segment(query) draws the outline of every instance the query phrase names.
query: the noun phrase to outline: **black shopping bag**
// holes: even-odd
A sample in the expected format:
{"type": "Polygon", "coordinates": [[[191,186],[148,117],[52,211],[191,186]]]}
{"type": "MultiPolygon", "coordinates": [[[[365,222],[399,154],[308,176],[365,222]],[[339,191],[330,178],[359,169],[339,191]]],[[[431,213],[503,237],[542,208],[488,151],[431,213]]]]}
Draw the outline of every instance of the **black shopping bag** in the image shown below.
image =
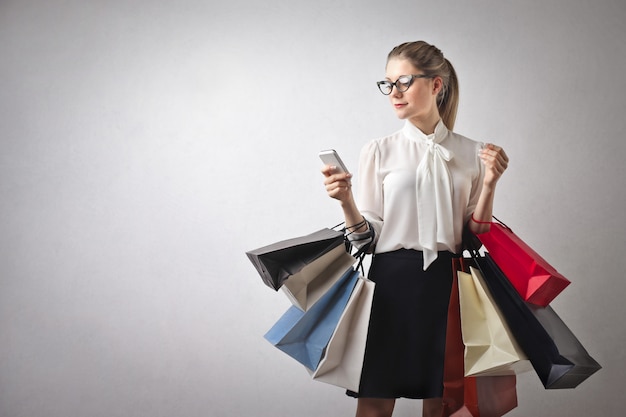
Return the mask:
{"type": "Polygon", "coordinates": [[[559,317],[550,306],[542,307],[525,302],[487,252],[485,257],[476,256],[475,260],[482,272],[486,283],[517,341],[528,357],[541,381],[546,389],[553,389],[574,388],[602,367],[588,353],[577,338],[559,317]]]}
{"type": "Polygon", "coordinates": [[[261,276],[265,284],[277,291],[289,277],[297,273],[317,259],[334,250],[345,252],[344,237],[344,232],[325,228],[308,235],[282,241],[247,252],[246,254],[261,276]],[[341,249],[335,249],[341,246],[341,249]]]}

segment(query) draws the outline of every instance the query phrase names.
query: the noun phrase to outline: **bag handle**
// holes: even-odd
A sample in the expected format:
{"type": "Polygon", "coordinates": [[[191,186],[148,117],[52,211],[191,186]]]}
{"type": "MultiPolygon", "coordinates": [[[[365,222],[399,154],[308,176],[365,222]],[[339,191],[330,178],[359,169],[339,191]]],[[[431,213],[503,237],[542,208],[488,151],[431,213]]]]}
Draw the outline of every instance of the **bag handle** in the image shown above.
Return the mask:
{"type": "MultiPolygon", "coordinates": [[[[508,230],[512,232],[513,232],[512,229],[494,215],[492,213],[492,218],[499,224],[508,230]]],[[[473,222],[480,224],[492,224],[495,222],[491,221],[479,221],[474,218],[472,213],[472,217],[471,218],[473,222]]]]}
{"type": "Polygon", "coordinates": [[[505,228],[512,232],[513,232],[511,228],[503,222],[500,220],[494,215],[492,215],[493,219],[494,219],[501,225],[505,228]]]}
{"type": "MultiPolygon", "coordinates": [[[[463,231],[462,244],[463,250],[467,250],[471,254],[474,259],[481,256],[480,255],[479,251],[483,245],[479,238],[477,234],[471,231],[470,227],[465,227],[463,231]]],[[[494,215],[491,216],[495,221],[485,222],[487,221],[478,221],[474,219],[472,214],[472,221],[478,223],[489,224],[493,224],[497,223],[512,232],[512,229],[494,215]]]]}
{"type": "MultiPolygon", "coordinates": [[[[345,221],[343,221],[331,228],[333,230],[335,230],[339,227],[345,224],[345,221]]],[[[345,231],[345,227],[339,230],[344,231],[345,231]]]]}
{"type": "MultiPolygon", "coordinates": [[[[353,254],[351,253],[353,245],[352,244],[347,237],[348,236],[355,232],[353,231],[347,231],[347,227],[343,227],[337,231],[342,231],[344,234],[344,242],[347,252],[351,254],[353,257],[359,261],[355,269],[361,269],[364,276],[365,274],[363,263],[364,259],[367,254],[367,250],[369,249],[369,245],[366,245],[360,248],[353,254]]],[[[365,220],[364,220],[368,226],[372,233],[371,239],[374,240],[374,234],[375,232],[371,225],[365,220]]],[[[345,225],[345,221],[338,224],[331,229],[336,230],[341,226],[345,225]]]]}

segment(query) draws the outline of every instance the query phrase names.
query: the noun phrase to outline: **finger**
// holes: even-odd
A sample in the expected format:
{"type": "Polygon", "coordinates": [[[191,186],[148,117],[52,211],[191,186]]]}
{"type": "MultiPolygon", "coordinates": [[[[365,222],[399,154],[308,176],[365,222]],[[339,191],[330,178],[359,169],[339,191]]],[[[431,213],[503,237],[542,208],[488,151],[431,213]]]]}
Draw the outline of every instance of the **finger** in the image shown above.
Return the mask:
{"type": "Polygon", "coordinates": [[[497,149],[490,148],[486,148],[481,151],[481,155],[490,156],[497,156],[499,152],[497,149]]]}
{"type": "Polygon", "coordinates": [[[499,176],[505,171],[508,166],[508,163],[497,158],[485,157],[483,159],[483,163],[486,169],[490,171],[499,176]]]}
{"type": "Polygon", "coordinates": [[[502,174],[506,169],[508,165],[506,162],[498,160],[495,160],[492,168],[500,174],[502,174]]]}
{"type": "Polygon", "coordinates": [[[508,156],[502,147],[489,143],[485,145],[486,146],[482,149],[483,153],[484,153],[495,156],[498,155],[502,155],[503,158],[508,162],[509,159],[508,156]]]}
{"type": "Polygon", "coordinates": [[[495,158],[499,163],[505,166],[508,166],[509,159],[503,149],[500,152],[499,151],[495,157],[495,158]]]}
{"type": "Polygon", "coordinates": [[[342,173],[332,174],[327,176],[326,175],[325,182],[331,183],[332,182],[343,181],[351,183],[352,174],[348,173],[342,173]]]}
{"type": "Polygon", "coordinates": [[[327,189],[327,193],[330,197],[338,199],[343,199],[350,195],[351,192],[350,187],[342,186],[337,186],[337,184],[331,184],[327,189]]]}
{"type": "Polygon", "coordinates": [[[480,155],[481,160],[486,164],[493,163],[497,158],[496,156],[489,153],[484,153],[480,155]]]}
{"type": "Polygon", "coordinates": [[[330,177],[325,178],[324,183],[327,189],[342,188],[351,188],[352,185],[350,180],[334,180],[332,176],[330,177]]]}
{"type": "Polygon", "coordinates": [[[331,165],[325,165],[321,170],[322,174],[328,177],[328,176],[332,175],[334,168],[336,168],[331,165]]]}
{"type": "Polygon", "coordinates": [[[479,156],[484,159],[490,157],[494,157],[496,153],[489,149],[482,149],[479,156]]]}
{"type": "Polygon", "coordinates": [[[508,165],[508,159],[503,158],[500,154],[495,156],[486,156],[483,160],[488,164],[496,164],[500,166],[502,166],[506,168],[508,165]]]}
{"type": "Polygon", "coordinates": [[[485,163],[489,162],[498,161],[498,163],[503,164],[501,165],[507,166],[509,161],[507,155],[502,153],[503,151],[501,152],[494,153],[492,152],[487,152],[483,154],[481,154],[481,158],[485,163]]]}
{"type": "Polygon", "coordinates": [[[508,156],[504,150],[505,149],[501,149],[500,154],[508,164],[509,160],[508,156]]]}
{"type": "MultiPolygon", "coordinates": [[[[321,172],[325,175],[331,175],[334,173],[344,173],[343,170],[334,165],[325,165],[321,170],[321,172]]],[[[344,174],[348,174],[350,173],[346,173],[344,174]]]]}

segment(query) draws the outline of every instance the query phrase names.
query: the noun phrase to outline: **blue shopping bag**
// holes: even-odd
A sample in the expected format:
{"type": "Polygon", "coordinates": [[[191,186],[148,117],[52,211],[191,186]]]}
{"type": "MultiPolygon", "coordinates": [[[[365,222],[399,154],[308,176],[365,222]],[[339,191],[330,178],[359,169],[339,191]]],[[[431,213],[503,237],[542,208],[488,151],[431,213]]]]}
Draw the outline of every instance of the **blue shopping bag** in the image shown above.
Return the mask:
{"type": "Polygon", "coordinates": [[[286,312],[264,336],[272,344],[298,361],[312,371],[318,367],[324,352],[344,310],[360,275],[354,268],[350,267],[332,287],[311,307],[305,312],[294,306],[290,307],[286,312]]]}

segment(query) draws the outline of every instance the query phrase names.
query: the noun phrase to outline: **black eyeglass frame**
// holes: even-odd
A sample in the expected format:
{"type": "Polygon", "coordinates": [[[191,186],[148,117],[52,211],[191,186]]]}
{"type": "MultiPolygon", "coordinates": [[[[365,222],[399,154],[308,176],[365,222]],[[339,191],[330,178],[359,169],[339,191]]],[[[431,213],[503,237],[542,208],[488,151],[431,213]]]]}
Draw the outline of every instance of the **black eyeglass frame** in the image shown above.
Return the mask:
{"type": "Polygon", "coordinates": [[[395,82],[387,81],[388,80],[382,81],[378,81],[377,85],[380,91],[384,95],[390,95],[393,90],[394,85],[398,92],[402,93],[407,91],[413,83],[415,79],[424,78],[433,78],[435,77],[424,74],[410,74],[408,75],[403,75],[399,77],[395,82]],[[409,78],[408,83],[405,88],[401,88],[398,84],[400,80],[407,77],[409,78]],[[391,87],[388,93],[385,93],[381,87],[381,85],[387,85],[391,87]]]}

